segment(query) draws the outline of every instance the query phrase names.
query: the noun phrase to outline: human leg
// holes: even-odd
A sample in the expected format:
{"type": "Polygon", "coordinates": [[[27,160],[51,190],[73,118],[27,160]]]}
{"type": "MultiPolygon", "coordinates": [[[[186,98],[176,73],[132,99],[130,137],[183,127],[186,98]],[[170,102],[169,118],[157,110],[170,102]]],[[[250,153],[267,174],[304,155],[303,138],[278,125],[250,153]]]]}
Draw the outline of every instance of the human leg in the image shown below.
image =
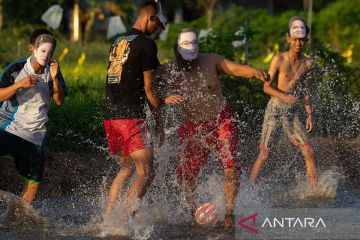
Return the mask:
{"type": "Polygon", "coordinates": [[[136,175],[134,180],[130,185],[129,191],[124,199],[126,208],[130,210],[131,214],[135,212],[135,207],[132,211],[129,207],[131,206],[131,202],[141,198],[144,194],[148,183],[152,165],[152,156],[153,156],[150,133],[144,120],[140,119],[122,119],[118,120],[104,120],[104,126],[106,130],[109,145],[110,153],[119,152],[119,156],[123,156],[122,161],[123,166],[114,180],[109,192],[109,200],[115,203],[119,195],[123,186],[132,174],[135,167],[136,175]]]}
{"type": "Polygon", "coordinates": [[[226,207],[225,221],[224,226],[226,230],[230,230],[234,228],[234,224],[233,213],[235,203],[235,199],[238,192],[239,186],[240,174],[238,169],[234,166],[234,167],[225,168],[224,171],[225,174],[224,179],[224,191],[225,195],[226,207]]]}
{"type": "Polygon", "coordinates": [[[255,183],[258,176],[262,168],[269,156],[269,151],[262,145],[260,145],[259,148],[260,151],[258,157],[253,166],[251,170],[250,177],[250,181],[253,183],[255,183]]]}
{"type": "Polygon", "coordinates": [[[184,200],[185,207],[190,214],[195,214],[195,204],[194,202],[195,198],[194,194],[196,179],[202,168],[205,164],[207,162],[209,151],[200,140],[189,139],[183,143],[183,148],[178,158],[179,162],[176,172],[179,183],[182,189],[182,196],[184,200]]]}
{"type": "Polygon", "coordinates": [[[277,114],[278,116],[278,110],[276,107],[276,102],[272,99],[271,99],[266,109],[262,130],[259,147],[259,154],[251,170],[250,177],[250,181],[254,183],[255,183],[256,180],[262,168],[266,161],[269,157],[269,151],[270,145],[273,140],[272,140],[278,124],[278,119],[277,114]]]}
{"type": "Polygon", "coordinates": [[[316,171],[315,160],[314,152],[313,148],[308,139],[306,131],[303,125],[300,121],[297,115],[294,118],[292,125],[292,130],[289,135],[289,137],[291,141],[295,146],[299,148],[302,153],[304,157],[306,169],[307,176],[311,189],[314,190],[316,189],[317,181],[316,171]]]}
{"type": "Polygon", "coordinates": [[[178,165],[176,171],[176,175],[182,191],[183,204],[187,211],[191,214],[195,213],[194,193],[196,180],[199,173],[207,161],[209,152],[209,148],[205,145],[207,145],[205,137],[201,136],[205,133],[209,133],[204,129],[205,125],[206,124],[202,123],[185,122],[178,130],[178,133],[180,145],[180,152],[178,156],[178,165]]]}
{"type": "Polygon", "coordinates": [[[24,180],[25,184],[24,188],[20,197],[22,203],[28,204],[32,204],[35,199],[37,194],[39,190],[40,183],[43,179],[44,161],[44,150],[43,146],[38,146],[34,144],[20,138],[16,136],[12,136],[15,140],[8,140],[12,141],[12,145],[10,149],[10,155],[14,158],[17,171],[21,178],[24,180]]]}
{"type": "Polygon", "coordinates": [[[226,230],[230,230],[234,228],[234,218],[233,213],[236,195],[237,195],[239,186],[241,169],[240,171],[240,165],[237,160],[238,148],[238,130],[235,119],[231,110],[227,106],[221,113],[217,123],[214,127],[218,130],[213,132],[213,134],[209,134],[207,141],[214,153],[217,157],[221,161],[224,168],[224,192],[225,196],[226,210],[225,221],[224,226],[226,230]]]}
{"type": "Polygon", "coordinates": [[[148,185],[149,187],[152,171],[153,153],[152,149],[143,149],[131,153],[130,156],[134,163],[135,167],[135,171],[136,173],[134,181],[132,182],[130,186],[125,204],[128,210],[129,209],[131,214],[134,214],[136,210],[136,206],[133,205],[138,202],[142,198],[146,192],[148,185]]]}
{"type": "Polygon", "coordinates": [[[39,183],[33,182],[26,182],[25,185],[24,189],[20,197],[22,203],[28,204],[32,204],[35,199],[39,189],[39,183]]]}
{"type": "Polygon", "coordinates": [[[119,157],[120,163],[121,163],[121,167],[117,175],[114,179],[110,187],[109,192],[109,196],[108,201],[105,207],[105,211],[103,217],[104,221],[108,221],[110,217],[114,207],[119,198],[121,198],[120,196],[123,189],[124,184],[126,183],[133,173],[134,169],[134,165],[131,158],[129,157],[119,157]]]}
{"type": "Polygon", "coordinates": [[[303,155],[305,160],[306,166],[307,177],[312,190],[315,190],[317,185],[317,178],[316,171],[315,160],[313,148],[308,142],[306,143],[299,146],[299,147],[303,155]]]}

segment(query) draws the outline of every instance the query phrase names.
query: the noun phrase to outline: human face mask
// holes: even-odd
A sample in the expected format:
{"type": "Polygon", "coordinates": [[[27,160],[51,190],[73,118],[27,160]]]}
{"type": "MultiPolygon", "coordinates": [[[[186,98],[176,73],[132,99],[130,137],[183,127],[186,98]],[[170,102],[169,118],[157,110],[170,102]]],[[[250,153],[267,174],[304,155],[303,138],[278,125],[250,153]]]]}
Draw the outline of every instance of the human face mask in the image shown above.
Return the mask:
{"type": "Polygon", "coordinates": [[[306,31],[304,22],[300,20],[296,20],[291,23],[290,32],[290,36],[295,39],[298,38],[305,38],[306,34],[305,31],[306,31]]]}
{"type": "Polygon", "coordinates": [[[34,49],[33,54],[38,64],[39,64],[42,66],[44,66],[48,64],[53,54],[53,44],[51,43],[46,42],[41,44],[40,45],[39,47],[34,49]]]}
{"type": "Polygon", "coordinates": [[[196,33],[192,32],[186,32],[180,34],[179,39],[177,45],[177,49],[179,53],[184,60],[190,61],[196,59],[198,55],[198,42],[196,33]]]}

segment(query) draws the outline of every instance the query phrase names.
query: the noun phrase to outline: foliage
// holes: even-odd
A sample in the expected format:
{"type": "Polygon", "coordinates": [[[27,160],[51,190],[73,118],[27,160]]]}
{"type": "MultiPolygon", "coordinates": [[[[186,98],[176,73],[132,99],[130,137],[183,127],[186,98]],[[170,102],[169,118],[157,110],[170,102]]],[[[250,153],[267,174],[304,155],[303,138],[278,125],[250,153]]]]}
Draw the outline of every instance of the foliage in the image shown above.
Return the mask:
{"type": "Polygon", "coordinates": [[[102,105],[104,100],[105,88],[106,65],[104,60],[103,63],[86,63],[79,76],[73,75],[74,63],[68,62],[61,65],[61,69],[69,89],[69,94],[66,99],[65,103],[61,106],[52,105],[49,114],[48,131],[49,129],[49,145],[52,150],[59,150],[68,149],[74,151],[87,151],[105,144],[104,135],[102,124],[102,105]]]}
{"type": "Polygon", "coordinates": [[[360,47],[360,5],[358,1],[346,0],[338,1],[330,5],[326,8],[319,12],[316,16],[316,21],[314,27],[314,33],[317,39],[323,43],[328,45],[336,51],[342,51],[346,49],[350,44],[354,44],[354,48],[353,57],[355,62],[360,62],[360,53],[358,50],[360,47]]]}
{"type": "Polygon", "coordinates": [[[229,59],[234,59],[234,53],[232,45],[231,46],[232,41],[236,40],[235,37],[234,33],[229,32],[219,35],[213,34],[215,33],[210,32],[207,37],[203,38],[200,39],[199,44],[199,48],[201,52],[208,53],[210,52],[219,54],[229,59]]]}
{"type": "Polygon", "coordinates": [[[54,103],[50,109],[48,126],[49,134],[49,147],[53,150],[62,150],[67,149],[73,151],[84,151],[95,150],[103,144],[106,144],[105,135],[102,124],[102,109],[105,93],[105,82],[109,43],[105,42],[90,43],[87,48],[77,43],[71,43],[63,39],[59,44],[55,57],[57,59],[63,48],[69,48],[69,54],[65,56],[64,61],[60,63],[61,70],[69,89],[69,94],[62,106],[56,106],[54,103]],[[86,60],[84,64],[79,66],[80,72],[78,75],[74,74],[75,67],[82,53],[86,54],[86,60]]]}
{"type": "Polygon", "coordinates": [[[360,98],[358,91],[360,84],[358,80],[360,76],[358,69],[355,66],[347,65],[342,57],[337,53],[321,44],[315,46],[312,56],[314,56],[314,86],[313,91],[314,105],[320,124],[318,128],[322,135],[330,135],[339,138],[344,138],[358,136],[360,132],[359,123],[359,112],[358,105],[360,98]]]}

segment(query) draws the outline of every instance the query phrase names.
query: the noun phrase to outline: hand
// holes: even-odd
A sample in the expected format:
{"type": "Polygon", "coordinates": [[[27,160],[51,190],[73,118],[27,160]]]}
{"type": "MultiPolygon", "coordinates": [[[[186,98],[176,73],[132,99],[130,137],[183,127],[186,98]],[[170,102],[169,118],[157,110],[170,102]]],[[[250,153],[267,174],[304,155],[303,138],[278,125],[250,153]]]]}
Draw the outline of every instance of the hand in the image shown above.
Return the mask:
{"type": "Polygon", "coordinates": [[[312,114],[309,114],[307,118],[306,119],[306,128],[307,132],[310,132],[313,128],[313,119],[312,114]]]}
{"type": "Polygon", "coordinates": [[[52,79],[56,79],[59,71],[59,65],[57,61],[56,60],[52,60],[50,64],[50,72],[52,79]]]}
{"type": "Polygon", "coordinates": [[[184,97],[178,94],[175,94],[171,95],[165,98],[164,102],[166,103],[164,104],[168,104],[175,105],[180,104],[184,102],[184,97]]]}
{"type": "Polygon", "coordinates": [[[270,78],[269,74],[265,71],[256,69],[254,75],[254,77],[260,80],[265,81],[265,82],[270,80],[270,78]]]}
{"type": "Polygon", "coordinates": [[[31,76],[27,76],[20,80],[19,83],[20,88],[24,88],[26,89],[32,87],[36,85],[38,81],[37,77],[34,75],[29,75],[31,76]]]}
{"type": "Polygon", "coordinates": [[[291,105],[295,104],[297,100],[296,97],[295,97],[292,95],[285,95],[282,99],[282,101],[290,105],[291,105]]]}

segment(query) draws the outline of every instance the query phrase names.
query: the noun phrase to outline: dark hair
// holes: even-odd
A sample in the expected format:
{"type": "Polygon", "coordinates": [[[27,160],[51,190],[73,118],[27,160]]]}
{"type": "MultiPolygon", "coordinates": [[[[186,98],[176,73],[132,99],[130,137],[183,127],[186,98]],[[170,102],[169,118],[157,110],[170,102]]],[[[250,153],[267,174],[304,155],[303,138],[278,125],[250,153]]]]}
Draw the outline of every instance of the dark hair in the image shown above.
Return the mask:
{"type": "Polygon", "coordinates": [[[34,48],[38,48],[42,43],[51,43],[53,46],[54,51],[56,47],[56,39],[52,36],[54,35],[48,34],[42,34],[38,36],[35,40],[34,45],[33,43],[34,48]]]}
{"type": "Polygon", "coordinates": [[[305,26],[305,30],[306,32],[305,31],[306,36],[305,34],[306,38],[310,32],[310,30],[305,21],[302,17],[298,16],[294,16],[289,20],[288,27],[288,34],[290,37],[290,29],[293,22],[298,20],[303,22],[305,26]]]}
{"type": "Polygon", "coordinates": [[[149,8],[150,7],[154,8],[157,14],[158,11],[157,4],[155,1],[147,1],[142,4],[141,5],[139,8],[139,14],[142,10],[143,11],[149,8]]]}
{"type": "Polygon", "coordinates": [[[180,30],[178,34],[176,39],[176,43],[179,41],[180,37],[181,34],[184,33],[191,32],[195,33],[198,38],[198,32],[193,28],[184,28],[180,30]]]}
{"type": "Polygon", "coordinates": [[[47,34],[53,36],[53,34],[48,30],[43,28],[39,28],[39,29],[34,30],[31,35],[29,39],[29,44],[30,44],[34,45],[36,40],[40,35],[47,34]]]}

